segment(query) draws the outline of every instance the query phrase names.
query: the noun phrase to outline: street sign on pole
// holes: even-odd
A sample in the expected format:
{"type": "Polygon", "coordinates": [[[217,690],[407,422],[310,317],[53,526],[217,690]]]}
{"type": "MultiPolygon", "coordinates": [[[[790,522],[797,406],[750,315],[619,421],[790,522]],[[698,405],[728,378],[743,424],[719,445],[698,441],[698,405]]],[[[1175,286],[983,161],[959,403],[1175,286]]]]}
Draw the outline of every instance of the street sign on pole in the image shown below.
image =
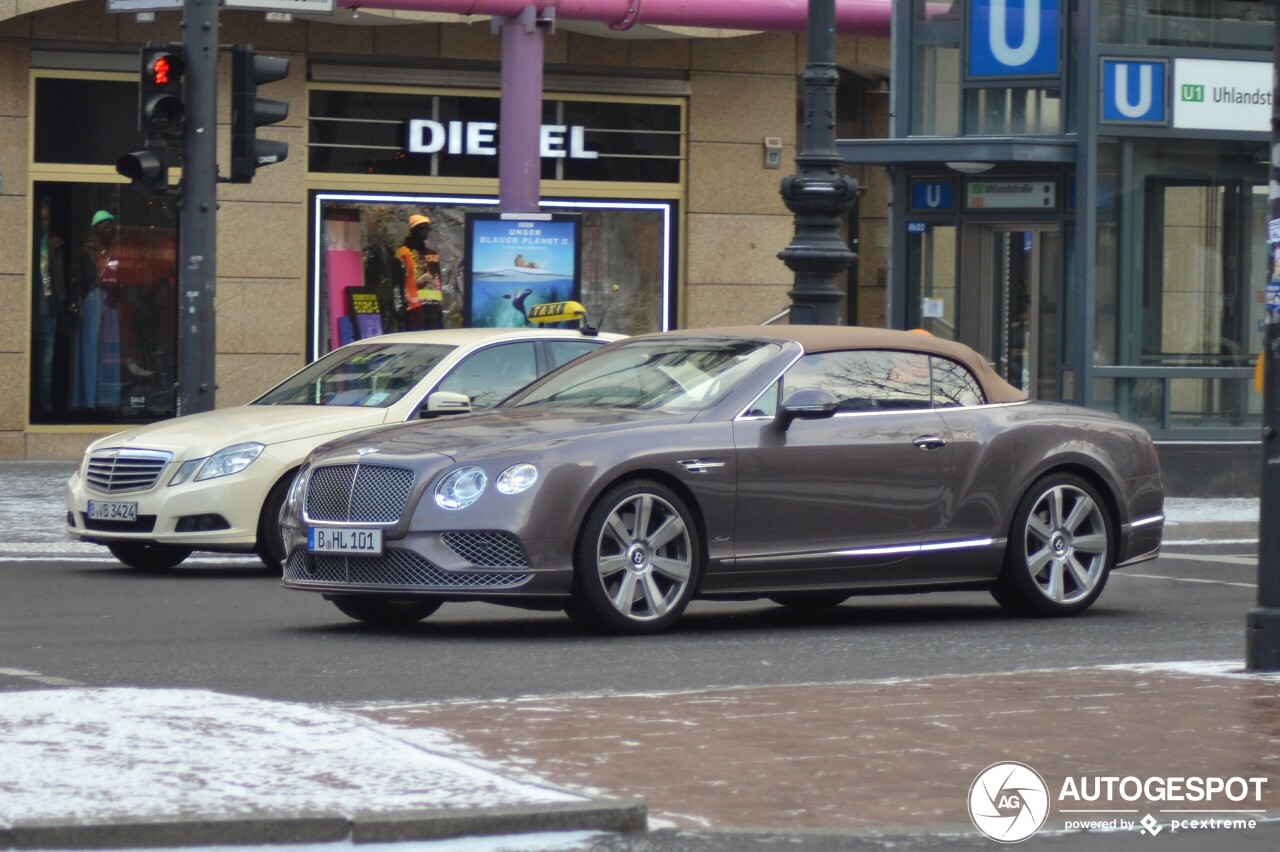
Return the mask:
{"type": "Polygon", "coordinates": [[[299,14],[334,14],[336,4],[335,0],[223,0],[223,7],[230,10],[248,10],[268,12],[283,12],[299,14]]]}
{"type": "MultiPolygon", "coordinates": [[[[317,15],[333,15],[336,8],[336,0],[223,0],[222,5],[225,9],[270,12],[281,12],[317,15]]],[[[179,10],[184,8],[184,0],[107,0],[107,13],[129,13],[179,10]]]]}
{"type": "Polygon", "coordinates": [[[107,0],[107,13],[127,13],[165,11],[174,11],[182,9],[184,0],[107,0]]]}

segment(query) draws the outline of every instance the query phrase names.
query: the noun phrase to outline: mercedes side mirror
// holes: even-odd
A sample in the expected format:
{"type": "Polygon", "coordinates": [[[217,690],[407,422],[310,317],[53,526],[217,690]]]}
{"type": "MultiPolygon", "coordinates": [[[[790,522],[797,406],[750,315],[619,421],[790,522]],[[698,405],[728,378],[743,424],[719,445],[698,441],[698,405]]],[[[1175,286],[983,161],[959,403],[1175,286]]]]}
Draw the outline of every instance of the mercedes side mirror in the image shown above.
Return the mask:
{"type": "Polygon", "coordinates": [[[448,415],[467,414],[472,413],[471,399],[465,394],[447,391],[438,391],[429,395],[425,406],[420,410],[419,417],[425,419],[448,415]]]}

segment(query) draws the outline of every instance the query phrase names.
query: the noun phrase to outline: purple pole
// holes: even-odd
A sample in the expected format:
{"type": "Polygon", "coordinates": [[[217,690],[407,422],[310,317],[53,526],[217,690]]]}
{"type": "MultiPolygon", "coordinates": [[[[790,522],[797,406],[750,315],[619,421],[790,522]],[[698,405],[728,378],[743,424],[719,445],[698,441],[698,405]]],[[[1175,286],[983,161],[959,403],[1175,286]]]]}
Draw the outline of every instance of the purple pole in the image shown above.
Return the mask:
{"type": "Polygon", "coordinates": [[[499,179],[500,211],[506,213],[530,213],[539,211],[541,156],[541,125],[544,47],[544,26],[552,25],[554,18],[540,15],[537,6],[527,5],[514,17],[493,18],[493,30],[501,29],[502,41],[500,118],[499,123],[499,179]]]}

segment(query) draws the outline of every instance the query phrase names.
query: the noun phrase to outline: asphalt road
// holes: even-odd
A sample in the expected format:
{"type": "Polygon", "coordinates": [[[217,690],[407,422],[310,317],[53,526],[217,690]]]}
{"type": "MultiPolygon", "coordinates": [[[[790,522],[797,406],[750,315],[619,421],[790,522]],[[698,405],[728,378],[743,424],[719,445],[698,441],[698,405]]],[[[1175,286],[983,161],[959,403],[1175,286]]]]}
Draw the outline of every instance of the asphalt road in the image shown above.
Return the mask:
{"type": "Polygon", "coordinates": [[[562,614],[531,612],[482,604],[450,604],[417,626],[385,633],[351,621],[317,595],[287,591],[253,561],[199,560],[165,575],[139,574],[103,558],[0,560],[0,668],[37,672],[37,677],[0,674],[0,690],[30,689],[47,677],[86,685],[202,688],[271,699],[336,704],[432,701],[446,699],[672,690],[710,686],[815,683],[1117,663],[1243,659],[1245,614],[1254,601],[1256,576],[1252,546],[1170,547],[1160,559],[1114,575],[1099,602],[1085,616],[1067,620],[1028,620],[1007,616],[983,593],[856,598],[828,614],[795,613],[765,602],[693,604],[675,631],[655,637],[617,638],[584,634],[562,614]]]}
{"type": "MultiPolygon", "coordinates": [[[[828,614],[799,614],[765,602],[694,604],[676,630],[656,637],[618,638],[582,634],[565,616],[473,604],[448,605],[418,626],[384,633],[351,621],[317,595],[286,591],[253,560],[197,557],[181,568],[163,575],[140,574],[115,564],[104,552],[54,556],[66,541],[30,503],[49,501],[45,480],[16,477],[0,496],[2,551],[27,554],[17,558],[0,555],[0,691],[76,685],[198,688],[271,699],[345,706],[524,696],[647,692],[718,686],[779,685],[1006,671],[1113,663],[1243,659],[1245,614],[1255,601],[1256,545],[1167,546],[1161,559],[1115,574],[1098,604],[1086,616],[1058,622],[1008,617],[985,593],[856,598],[828,614]]],[[[658,830],[639,836],[599,837],[554,846],[567,852],[716,852],[733,849],[989,849],[991,844],[969,833],[899,836],[658,830]]],[[[1135,842],[1131,836],[1090,835],[1034,837],[1027,848],[1119,849],[1135,842]]],[[[1275,849],[1275,831],[1269,827],[1230,839],[1240,849],[1275,849]]],[[[1163,849],[1201,849],[1216,837],[1160,837],[1163,849]]]]}

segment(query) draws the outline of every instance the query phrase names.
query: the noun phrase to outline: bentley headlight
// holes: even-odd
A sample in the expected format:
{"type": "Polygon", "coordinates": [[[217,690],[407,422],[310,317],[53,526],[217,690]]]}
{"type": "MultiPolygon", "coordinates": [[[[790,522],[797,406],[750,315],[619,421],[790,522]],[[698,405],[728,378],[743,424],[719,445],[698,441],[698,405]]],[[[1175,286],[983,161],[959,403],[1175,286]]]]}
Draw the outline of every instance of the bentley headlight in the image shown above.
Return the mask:
{"type": "Polygon", "coordinates": [[[487,484],[487,476],[482,468],[475,466],[466,466],[453,471],[442,479],[435,489],[435,502],[442,508],[449,510],[458,510],[468,507],[480,497],[487,484]]]}
{"type": "Polygon", "coordinates": [[[299,508],[303,500],[310,475],[311,467],[305,463],[296,476],[290,487],[285,503],[285,514],[291,517],[300,517],[301,513],[299,508]]]}
{"type": "Polygon", "coordinates": [[[506,495],[513,495],[521,493],[534,485],[538,477],[538,470],[533,464],[525,463],[520,463],[509,467],[500,474],[496,483],[496,487],[499,492],[506,495]]]}
{"type": "Polygon", "coordinates": [[[196,482],[239,473],[249,466],[261,453],[265,449],[264,445],[257,443],[243,443],[228,447],[210,456],[195,477],[196,482]]]}

